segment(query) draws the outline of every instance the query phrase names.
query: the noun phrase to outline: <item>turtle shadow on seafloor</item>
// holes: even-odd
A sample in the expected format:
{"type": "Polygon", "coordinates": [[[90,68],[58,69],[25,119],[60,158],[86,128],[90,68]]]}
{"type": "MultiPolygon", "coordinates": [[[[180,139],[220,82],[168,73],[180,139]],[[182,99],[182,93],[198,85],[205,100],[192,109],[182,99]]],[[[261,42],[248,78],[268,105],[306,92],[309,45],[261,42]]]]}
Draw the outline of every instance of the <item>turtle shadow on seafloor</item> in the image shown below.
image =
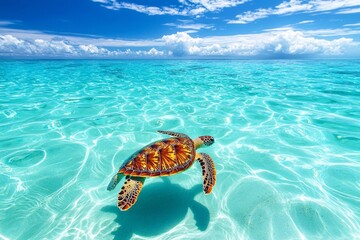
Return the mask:
{"type": "Polygon", "coordinates": [[[114,235],[114,239],[131,239],[132,235],[135,234],[146,237],[154,236],[162,234],[176,227],[186,216],[189,209],[193,212],[195,222],[198,229],[204,232],[207,228],[210,220],[210,214],[208,209],[194,199],[197,194],[202,193],[202,185],[196,185],[190,189],[186,189],[177,184],[171,183],[168,179],[164,178],[164,182],[159,182],[147,185],[145,184],[135,205],[127,211],[123,212],[119,210],[116,206],[107,206],[101,209],[105,212],[115,213],[118,217],[114,220],[120,225],[112,234],[114,235]]]}

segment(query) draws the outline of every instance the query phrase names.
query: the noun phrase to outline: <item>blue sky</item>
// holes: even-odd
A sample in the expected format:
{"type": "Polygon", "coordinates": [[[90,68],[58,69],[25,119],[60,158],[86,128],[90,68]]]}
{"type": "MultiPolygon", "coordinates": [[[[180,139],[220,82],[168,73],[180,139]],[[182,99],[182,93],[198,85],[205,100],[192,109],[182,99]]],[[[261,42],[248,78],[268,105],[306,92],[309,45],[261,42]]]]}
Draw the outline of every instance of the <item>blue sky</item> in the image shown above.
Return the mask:
{"type": "Polygon", "coordinates": [[[254,0],[171,0],[165,1],[149,0],[125,1],[108,0],[0,0],[0,57],[19,57],[104,58],[257,58],[348,57],[360,57],[360,0],[294,0],[276,1],[254,0]]]}

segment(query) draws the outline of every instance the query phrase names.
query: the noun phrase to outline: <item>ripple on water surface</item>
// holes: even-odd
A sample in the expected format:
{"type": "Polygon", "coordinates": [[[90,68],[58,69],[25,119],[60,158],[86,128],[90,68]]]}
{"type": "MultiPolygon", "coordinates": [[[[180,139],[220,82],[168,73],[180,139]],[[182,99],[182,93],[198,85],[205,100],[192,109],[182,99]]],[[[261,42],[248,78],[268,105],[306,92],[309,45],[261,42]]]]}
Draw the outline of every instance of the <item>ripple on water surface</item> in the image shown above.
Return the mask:
{"type": "Polygon", "coordinates": [[[29,150],[22,150],[11,154],[4,157],[4,162],[9,165],[16,167],[28,167],[36,165],[40,163],[45,160],[46,156],[46,152],[43,150],[31,149],[27,149],[29,150]]]}

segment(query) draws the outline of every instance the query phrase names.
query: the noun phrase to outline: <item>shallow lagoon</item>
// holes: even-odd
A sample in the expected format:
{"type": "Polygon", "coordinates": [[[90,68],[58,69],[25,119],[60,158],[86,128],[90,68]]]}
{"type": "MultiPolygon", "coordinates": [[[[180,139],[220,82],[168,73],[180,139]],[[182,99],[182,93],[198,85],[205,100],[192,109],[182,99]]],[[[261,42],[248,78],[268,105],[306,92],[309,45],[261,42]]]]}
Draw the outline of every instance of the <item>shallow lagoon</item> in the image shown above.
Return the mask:
{"type": "Polygon", "coordinates": [[[360,77],[360,61],[346,60],[272,61],[80,61],[1,61],[0,69],[0,237],[11,239],[75,238],[88,239],[264,239],[354,239],[360,236],[360,77]],[[167,178],[147,179],[136,204],[128,212],[121,212],[116,208],[117,191],[107,192],[106,186],[117,169],[130,154],[151,142],[166,137],[155,132],[159,129],[183,132],[194,138],[201,135],[213,135],[216,141],[211,147],[200,150],[213,156],[217,170],[217,183],[211,195],[202,194],[202,178],[200,166],[196,163],[186,172],[167,178]]]}

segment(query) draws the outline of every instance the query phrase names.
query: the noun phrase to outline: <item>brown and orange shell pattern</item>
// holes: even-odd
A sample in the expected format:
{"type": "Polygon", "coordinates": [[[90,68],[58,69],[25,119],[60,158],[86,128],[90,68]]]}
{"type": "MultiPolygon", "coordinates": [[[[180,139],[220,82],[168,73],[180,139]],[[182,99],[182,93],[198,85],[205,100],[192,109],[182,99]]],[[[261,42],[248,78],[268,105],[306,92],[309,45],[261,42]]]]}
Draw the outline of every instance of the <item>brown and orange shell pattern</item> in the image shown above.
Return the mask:
{"type": "Polygon", "coordinates": [[[192,165],[195,159],[195,150],[193,141],[188,138],[175,137],[155,142],[145,147],[131,157],[130,158],[127,163],[120,168],[119,172],[125,175],[146,177],[167,176],[183,171],[192,165]]]}

